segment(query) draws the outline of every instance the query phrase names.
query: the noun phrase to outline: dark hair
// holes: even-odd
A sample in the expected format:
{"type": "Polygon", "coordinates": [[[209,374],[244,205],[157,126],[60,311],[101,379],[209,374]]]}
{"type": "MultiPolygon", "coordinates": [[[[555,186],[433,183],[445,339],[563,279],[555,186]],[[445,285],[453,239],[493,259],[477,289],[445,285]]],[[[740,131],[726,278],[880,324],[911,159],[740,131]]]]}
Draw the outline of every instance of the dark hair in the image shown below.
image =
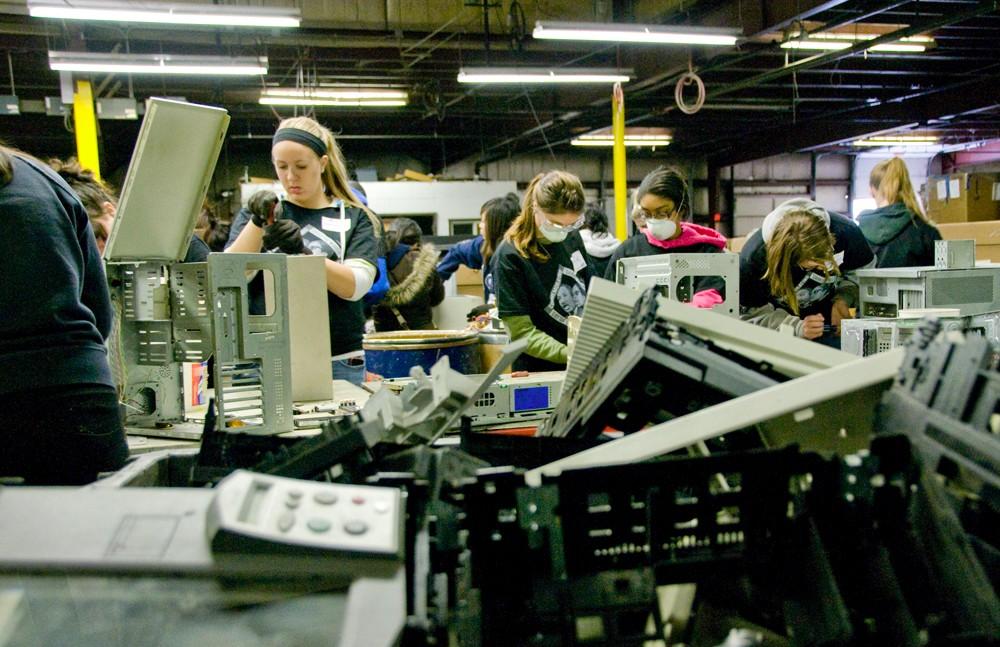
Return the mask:
{"type": "MultiPolygon", "coordinates": [[[[402,217],[394,219],[387,224],[387,228],[390,233],[395,235],[390,239],[393,243],[397,242],[412,246],[419,244],[422,235],[422,231],[418,223],[409,218],[402,217]]],[[[391,244],[390,249],[396,245],[391,244]]]]}
{"type": "Polygon", "coordinates": [[[117,206],[117,199],[113,190],[107,185],[96,177],[91,169],[84,169],[75,157],[71,157],[64,161],[57,158],[49,158],[48,164],[70,187],[79,198],[85,209],[92,224],[96,237],[107,239],[111,232],[105,231],[101,221],[104,214],[104,203],[110,203],[117,206]]]}
{"type": "Polygon", "coordinates": [[[484,203],[481,208],[481,213],[484,217],[485,225],[484,241],[481,250],[484,266],[488,264],[490,259],[495,252],[510,226],[520,213],[520,199],[515,193],[511,192],[500,198],[493,198],[484,203]]]}
{"type": "Polygon", "coordinates": [[[594,234],[609,233],[608,219],[606,213],[602,207],[596,203],[591,202],[586,205],[584,212],[585,223],[582,228],[590,230],[594,234]]]}
{"type": "Polygon", "coordinates": [[[688,214],[688,186],[685,178],[678,170],[661,166],[644,177],[636,191],[635,202],[637,206],[644,196],[648,193],[661,198],[671,200],[682,219],[688,214]]]}
{"type": "Polygon", "coordinates": [[[205,242],[212,252],[224,252],[230,233],[230,225],[221,222],[208,231],[205,238],[205,242]]]}

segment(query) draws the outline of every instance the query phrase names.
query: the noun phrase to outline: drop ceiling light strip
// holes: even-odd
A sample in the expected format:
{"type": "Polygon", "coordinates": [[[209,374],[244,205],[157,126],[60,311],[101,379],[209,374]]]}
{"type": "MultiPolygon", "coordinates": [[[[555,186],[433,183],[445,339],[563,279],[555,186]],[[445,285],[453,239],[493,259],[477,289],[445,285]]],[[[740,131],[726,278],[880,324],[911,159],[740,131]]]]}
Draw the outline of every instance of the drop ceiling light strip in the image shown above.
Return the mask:
{"type": "Polygon", "coordinates": [[[267,73],[267,57],[240,57],[196,56],[161,54],[109,54],[49,51],[49,68],[55,71],[102,73],[156,74],[191,75],[262,75],[267,73]]]}
{"type": "Polygon", "coordinates": [[[126,4],[119,2],[102,2],[98,0],[83,1],[39,0],[28,0],[29,15],[33,17],[70,20],[105,21],[128,23],[152,23],[197,26],[260,27],[273,28],[294,28],[300,26],[300,9],[204,4],[126,4]]]}
{"type": "Polygon", "coordinates": [[[741,34],[740,30],[679,26],[564,22],[552,21],[537,21],[532,36],[537,39],[570,40],[648,44],[665,44],[731,46],[735,44],[741,34]]]}
{"type": "Polygon", "coordinates": [[[571,84],[628,82],[631,78],[631,72],[613,69],[589,68],[470,68],[462,68],[459,72],[457,79],[460,83],[534,84],[571,84]]]}
{"type": "Polygon", "coordinates": [[[262,93],[262,98],[329,99],[356,100],[401,100],[405,102],[408,98],[406,90],[356,87],[342,88],[265,88],[262,93]]]}

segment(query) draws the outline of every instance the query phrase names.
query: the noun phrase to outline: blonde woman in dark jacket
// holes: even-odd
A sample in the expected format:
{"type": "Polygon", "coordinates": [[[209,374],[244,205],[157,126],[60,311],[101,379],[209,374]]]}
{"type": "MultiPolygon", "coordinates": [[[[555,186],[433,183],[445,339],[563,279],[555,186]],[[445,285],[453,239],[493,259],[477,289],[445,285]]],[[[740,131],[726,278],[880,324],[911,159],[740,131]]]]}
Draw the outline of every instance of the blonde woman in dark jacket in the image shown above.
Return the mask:
{"type": "Polygon", "coordinates": [[[916,197],[907,168],[901,159],[895,157],[881,162],[874,167],[870,175],[870,189],[878,208],[861,213],[859,219],[860,229],[876,254],[876,267],[883,268],[933,265],[935,242],[941,239],[940,233],[925,215],[916,197]]]}

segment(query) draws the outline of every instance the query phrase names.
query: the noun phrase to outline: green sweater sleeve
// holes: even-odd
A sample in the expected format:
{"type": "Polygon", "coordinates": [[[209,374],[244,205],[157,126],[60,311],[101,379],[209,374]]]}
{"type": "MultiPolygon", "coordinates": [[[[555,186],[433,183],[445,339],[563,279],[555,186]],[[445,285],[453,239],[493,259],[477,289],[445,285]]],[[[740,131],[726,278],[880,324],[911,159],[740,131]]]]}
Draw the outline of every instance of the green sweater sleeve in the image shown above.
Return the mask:
{"type": "Polygon", "coordinates": [[[556,363],[567,364],[567,346],[535,327],[528,315],[507,316],[503,320],[510,334],[512,340],[526,338],[528,343],[525,353],[530,356],[556,363]]]}

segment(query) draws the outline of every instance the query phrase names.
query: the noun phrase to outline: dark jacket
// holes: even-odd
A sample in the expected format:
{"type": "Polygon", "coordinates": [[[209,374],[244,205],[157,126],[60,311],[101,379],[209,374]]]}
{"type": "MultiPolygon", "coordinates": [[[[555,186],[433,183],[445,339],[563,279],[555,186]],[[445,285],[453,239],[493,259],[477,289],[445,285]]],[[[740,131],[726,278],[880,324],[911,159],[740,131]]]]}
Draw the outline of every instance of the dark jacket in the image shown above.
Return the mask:
{"type": "Polygon", "coordinates": [[[13,156],[13,179],[0,189],[0,355],[0,394],[71,385],[94,384],[114,386],[104,342],[111,332],[113,316],[107,281],[87,214],[77,196],[63,180],[49,168],[32,160],[13,156]]]}
{"type": "Polygon", "coordinates": [[[382,301],[375,306],[373,315],[375,328],[378,332],[400,330],[419,330],[434,329],[432,309],[444,299],[443,281],[435,270],[438,257],[438,251],[430,243],[412,247],[398,243],[387,256],[390,288],[382,301]]]}
{"type": "Polygon", "coordinates": [[[860,229],[876,255],[876,267],[885,268],[934,265],[935,241],[942,238],[936,228],[911,212],[901,201],[876,209],[863,212],[859,218],[860,229]]]}

